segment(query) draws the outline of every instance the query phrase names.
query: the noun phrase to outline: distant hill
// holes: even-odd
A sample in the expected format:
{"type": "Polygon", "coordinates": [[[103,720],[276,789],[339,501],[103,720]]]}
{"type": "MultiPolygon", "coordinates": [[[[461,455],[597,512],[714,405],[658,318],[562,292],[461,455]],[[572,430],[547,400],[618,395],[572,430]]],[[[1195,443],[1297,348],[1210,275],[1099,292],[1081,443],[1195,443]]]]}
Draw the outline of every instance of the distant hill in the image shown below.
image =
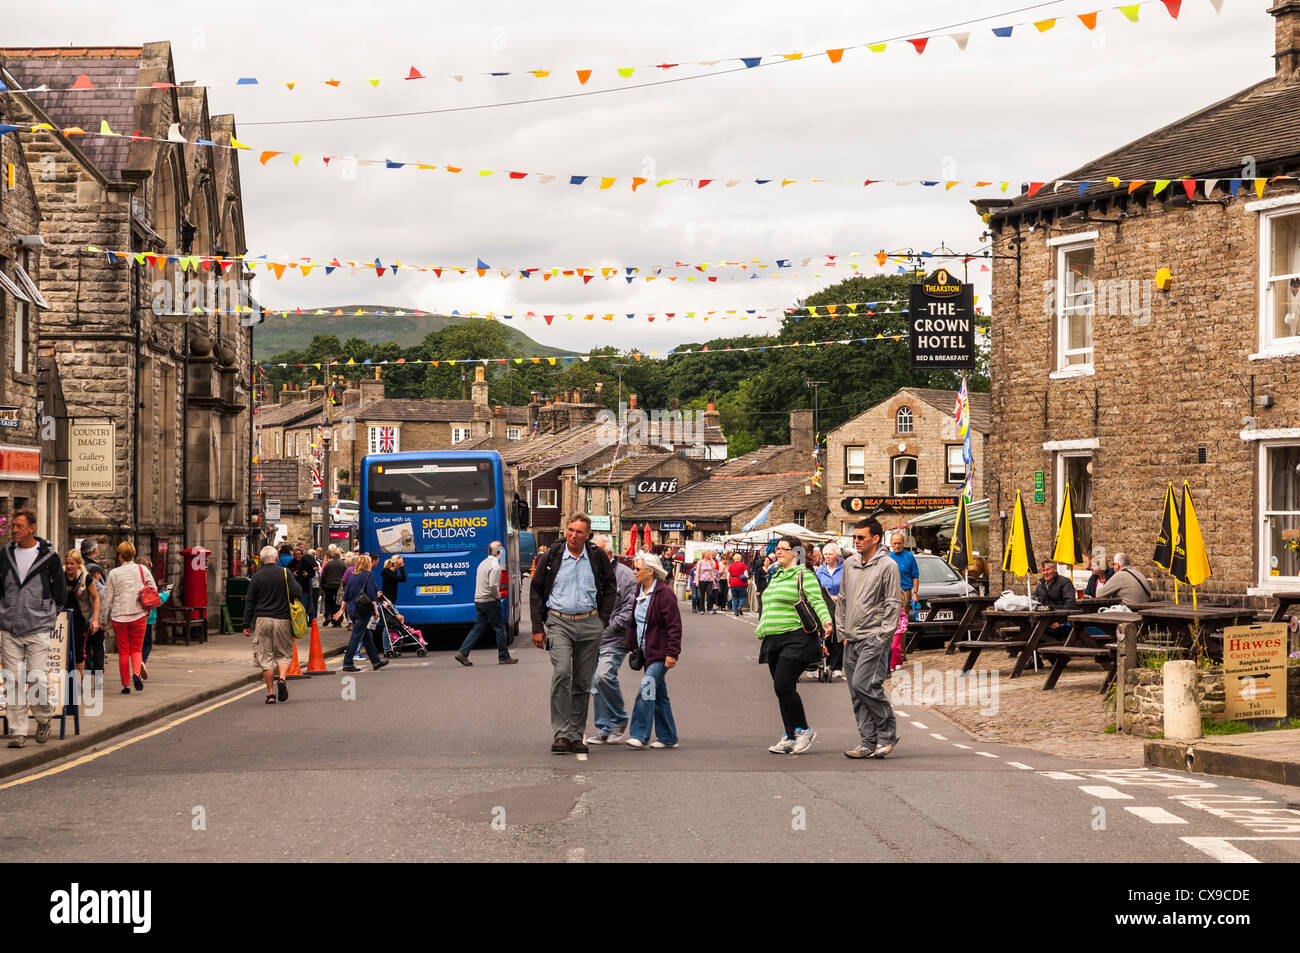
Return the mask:
{"type": "MultiPolygon", "coordinates": [[[[270,316],[254,328],[254,359],[261,361],[286,350],[305,348],[316,334],[333,334],[342,341],[355,337],[377,344],[393,341],[404,347],[419,345],[428,334],[459,322],[482,319],[430,314],[414,315],[410,313],[413,309],[390,305],[362,304],[320,306],[329,316],[307,313],[270,316]],[[355,315],[356,310],[367,312],[385,311],[384,317],[371,314],[355,315]],[[390,314],[398,310],[408,311],[404,317],[390,314]],[[333,315],[336,310],[342,310],[342,315],[333,315]]],[[[541,345],[513,326],[514,322],[503,322],[511,340],[532,355],[544,356],[568,353],[562,349],[541,345]]]]}

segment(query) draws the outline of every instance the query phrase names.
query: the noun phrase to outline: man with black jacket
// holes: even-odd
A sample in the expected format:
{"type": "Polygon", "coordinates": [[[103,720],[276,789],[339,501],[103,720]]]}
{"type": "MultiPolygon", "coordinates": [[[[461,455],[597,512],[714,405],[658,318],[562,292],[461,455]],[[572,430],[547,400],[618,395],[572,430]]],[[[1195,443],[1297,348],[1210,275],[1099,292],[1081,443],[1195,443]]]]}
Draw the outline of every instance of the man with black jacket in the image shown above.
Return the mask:
{"type": "Polygon", "coordinates": [[[608,555],[588,540],[591,534],[590,518],[582,513],[571,517],[566,525],[565,539],[552,544],[539,564],[530,587],[530,606],[534,646],[549,649],[553,668],[550,709],[554,739],[551,751],[556,754],[589,752],[581,737],[587,720],[591,686],[598,658],[599,642],[613,612],[617,596],[617,582],[608,555]]]}
{"type": "Polygon", "coordinates": [[[302,589],[287,568],[278,565],[274,548],[267,545],[261,552],[262,567],[251,577],[246,599],[243,636],[253,638],[254,661],[262,670],[267,690],[266,704],[288,701],[286,677],[293,650],[293,638],[290,614],[290,600],[302,601],[302,589]]]}
{"type": "Polygon", "coordinates": [[[290,563],[289,570],[298,583],[303,595],[302,601],[309,619],[315,618],[316,612],[312,582],[319,565],[317,560],[310,550],[305,550],[301,544],[295,549],[294,558],[290,563]]]}
{"type": "Polygon", "coordinates": [[[346,564],[336,547],[331,546],[328,552],[328,558],[322,570],[321,579],[321,589],[324,594],[325,601],[323,625],[341,626],[341,622],[333,619],[338,609],[338,596],[342,577],[346,569],[346,564]]]}

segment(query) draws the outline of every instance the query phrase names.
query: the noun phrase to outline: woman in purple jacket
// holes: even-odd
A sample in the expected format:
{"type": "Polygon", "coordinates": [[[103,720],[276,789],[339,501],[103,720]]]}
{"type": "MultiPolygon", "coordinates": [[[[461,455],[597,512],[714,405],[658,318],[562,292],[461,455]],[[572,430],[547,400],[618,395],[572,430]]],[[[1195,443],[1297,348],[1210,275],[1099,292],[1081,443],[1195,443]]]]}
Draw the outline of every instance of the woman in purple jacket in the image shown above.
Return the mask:
{"type": "Polygon", "coordinates": [[[666,571],[659,557],[650,553],[640,553],[632,562],[638,585],[634,624],[629,630],[626,645],[629,652],[639,647],[645,655],[645,670],[637,694],[625,743],[635,749],[678,747],[678,737],[666,686],[666,671],[676,665],[681,649],[682,624],[675,593],[666,583],[666,571]],[[655,730],[656,740],[650,743],[651,728],[655,730]]]}

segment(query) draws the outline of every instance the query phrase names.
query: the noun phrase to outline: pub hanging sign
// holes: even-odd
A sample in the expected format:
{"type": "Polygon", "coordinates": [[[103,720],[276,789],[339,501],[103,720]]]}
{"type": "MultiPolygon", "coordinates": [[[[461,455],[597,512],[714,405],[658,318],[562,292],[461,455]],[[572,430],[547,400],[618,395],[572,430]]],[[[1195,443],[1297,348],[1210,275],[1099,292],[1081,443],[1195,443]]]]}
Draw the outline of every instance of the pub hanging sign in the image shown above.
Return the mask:
{"type": "Polygon", "coordinates": [[[910,285],[908,321],[911,369],[916,370],[941,369],[971,369],[974,364],[975,349],[974,338],[975,334],[973,285],[960,282],[947,268],[940,268],[919,282],[910,285]]]}

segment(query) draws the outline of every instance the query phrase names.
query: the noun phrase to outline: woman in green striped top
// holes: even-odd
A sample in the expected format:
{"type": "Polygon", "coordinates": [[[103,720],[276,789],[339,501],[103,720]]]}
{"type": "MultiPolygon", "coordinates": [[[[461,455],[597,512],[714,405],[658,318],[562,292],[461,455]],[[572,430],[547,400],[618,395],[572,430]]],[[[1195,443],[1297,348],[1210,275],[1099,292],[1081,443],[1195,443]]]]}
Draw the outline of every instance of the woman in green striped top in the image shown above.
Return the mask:
{"type": "Polygon", "coordinates": [[[779,704],[784,730],[783,738],[768,749],[774,753],[801,754],[808,751],[817,736],[807,723],[803,705],[797,690],[797,680],[806,667],[819,663],[821,650],[820,635],[805,632],[795,607],[800,598],[800,586],[822,625],[826,636],[832,632],[831,614],[822,597],[816,575],[797,561],[803,546],[795,536],[783,536],[778,540],[775,551],[780,568],[764,591],[760,621],[755,633],[761,641],[759,661],[768,665],[779,704]]]}

